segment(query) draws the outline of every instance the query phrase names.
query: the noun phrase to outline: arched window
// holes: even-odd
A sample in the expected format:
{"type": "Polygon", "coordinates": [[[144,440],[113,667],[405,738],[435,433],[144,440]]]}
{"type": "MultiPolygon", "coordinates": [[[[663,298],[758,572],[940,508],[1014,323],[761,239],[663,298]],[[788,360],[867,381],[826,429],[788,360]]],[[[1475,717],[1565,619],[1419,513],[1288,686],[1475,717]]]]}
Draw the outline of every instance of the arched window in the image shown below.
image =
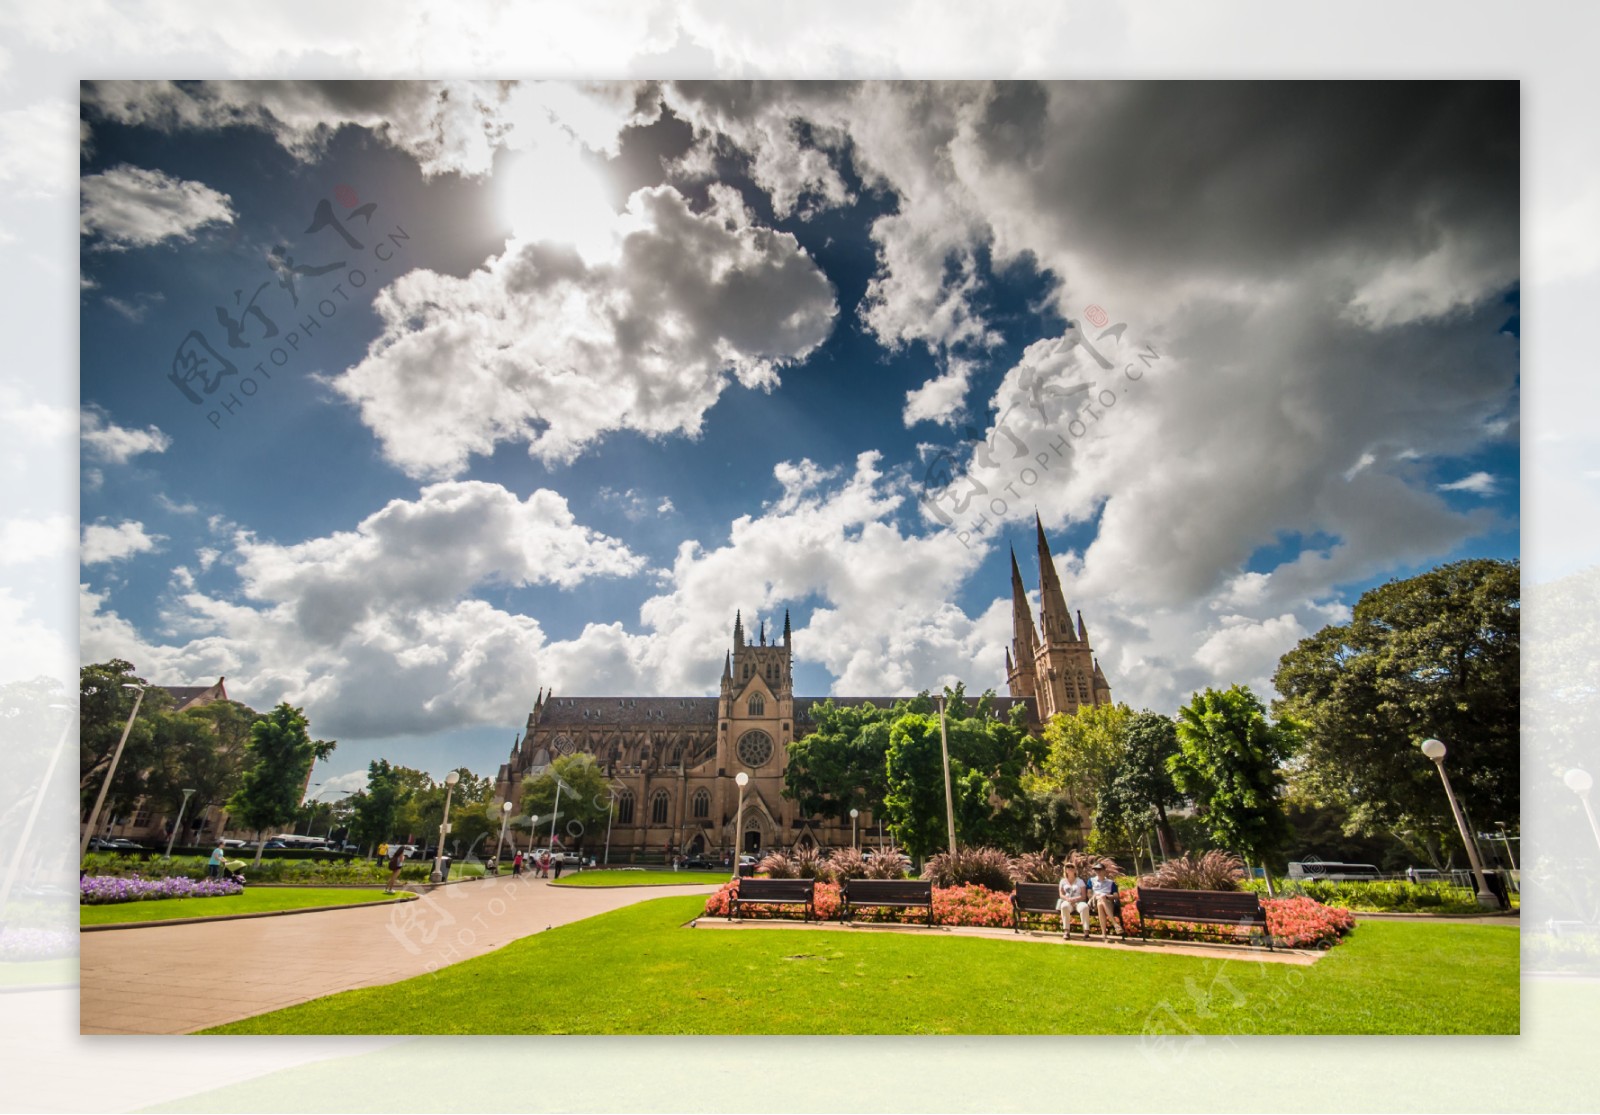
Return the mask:
{"type": "Polygon", "coordinates": [[[667,823],[668,817],[669,799],[666,791],[658,789],[651,797],[651,823],[655,825],[663,825],[667,823]]]}
{"type": "Polygon", "coordinates": [[[760,694],[755,694],[750,697],[748,701],[748,713],[752,716],[759,716],[764,715],[764,697],[760,694]]]}
{"type": "Polygon", "coordinates": [[[616,799],[616,820],[618,824],[625,825],[632,824],[634,819],[634,800],[631,791],[624,790],[616,799]]]}
{"type": "Polygon", "coordinates": [[[710,796],[708,791],[702,788],[696,791],[692,799],[692,811],[694,819],[705,819],[709,817],[710,809],[710,796]]]}

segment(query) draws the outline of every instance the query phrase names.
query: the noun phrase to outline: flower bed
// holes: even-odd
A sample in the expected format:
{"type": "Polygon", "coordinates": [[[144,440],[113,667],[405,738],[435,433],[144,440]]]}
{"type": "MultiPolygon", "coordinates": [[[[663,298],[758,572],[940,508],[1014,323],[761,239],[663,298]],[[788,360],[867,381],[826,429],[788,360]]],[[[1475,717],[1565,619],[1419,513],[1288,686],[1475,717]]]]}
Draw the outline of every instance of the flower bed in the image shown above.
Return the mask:
{"type": "Polygon", "coordinates": [[[0,962],[9,963],[56,959],[73,955],[75,951],[75,934],[71,936],[63,932],[46,929],[14,926],[0,929],[0,962]]]}
{"type": "Polygon", "coordinates": [[[197,880],[179,876],[156,879],[144,879],[137,876],[120,877],[86,876],[80,879],[80,904],[98,905],[157,899],[215,897],[241,894],[243,886],[230,880],[212,879],[197,880]]]}
{"type": "MultiPolygon", "coordinates": [[[[1276,944],[1292,948],[1332,946],[1356,925],[1354,916],[1348,909],[1325,906],[1307,897],[1262,898],[1268,929],[1276,944]]],[[[1249,939],[1254,927],[1161,921],[1152,921],[1148,928],[1148,936],[1163,938],[1180,938],[1234,942],[1249,939]]],[[[1141,935],[1141,921],[1138,911],[1136,893],[1124,892],[1121,896],[1121,914],[1124,931],[1130,936],[1141,935]]]]}

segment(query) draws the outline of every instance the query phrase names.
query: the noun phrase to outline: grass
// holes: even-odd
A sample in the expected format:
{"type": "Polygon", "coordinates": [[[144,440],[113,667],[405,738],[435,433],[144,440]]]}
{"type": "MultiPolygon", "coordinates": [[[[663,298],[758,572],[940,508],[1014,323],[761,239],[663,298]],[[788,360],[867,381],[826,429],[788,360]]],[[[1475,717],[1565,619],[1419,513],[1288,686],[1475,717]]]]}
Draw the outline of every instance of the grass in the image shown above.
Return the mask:
{"type": "Polygon", "coordinates": [[[636,886],[704,884],[718,885],[728,882],[732,872],[724,871],[640,871],[594,869],[563,876],[555,885],[568,886],[636,886]]]}
{"type": "Polygon", "coordinates": [[[389,897],[380,890],[360,890],[336,888],[288,887],[282,888],[249,888],[242,894],[232,896],[150,900],[80,907],[80,926],[98,925],[311,908],[380,901],[389,897]]]}
{"type": "Polygon", "coordinates": [[[55,959],[0,963],[0,987],[16,987],[43,984],[66,984],[77,983],[79,978],[78,957],[72,956],[55,959]]]}
{"type": "Polygon", "coordinates": [[[346,992],[216,1028],[210,1033],[367,1034],[565,1033],[584,1034],[1063,1034],[1318,1033],[1517,1033],[1519,1022],[1518,933],[1514,927],[1401,922],[1365,924],[1313,967],[1266,964],[1232,956],[1211,959],[1140,951],[1091,949],[925,933],[845,933],[799,929],[739,931],[682,928],[704,906],[700,898],[659,898],[522,939],[490,954],[395,984],[346,992]],[[484,1010],[518,985],[539,987],[538,1011],[484,1010]]]}

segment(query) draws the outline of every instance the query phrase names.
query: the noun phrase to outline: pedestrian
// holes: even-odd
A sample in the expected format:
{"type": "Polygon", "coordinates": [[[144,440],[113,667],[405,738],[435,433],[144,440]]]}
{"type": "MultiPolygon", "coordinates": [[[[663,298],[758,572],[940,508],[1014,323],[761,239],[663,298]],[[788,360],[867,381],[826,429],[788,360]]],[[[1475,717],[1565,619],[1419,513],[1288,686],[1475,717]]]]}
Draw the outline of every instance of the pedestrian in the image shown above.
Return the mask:
{"type": "Polygon", "coordinates": [[[497,856],[491,856],[487,862],[486,869],[486,874],[491,877],[498,875],[499,866],[497,856]]]}
{"type": "Polygon", "coordinates": [[[212,851],[207,864],[207,876],[214,879],[220,877],[225,856],[224,849],[219,841],[212,851]]]}
{"type": "Polygon", "coordinates": [[[396,845],[388,862],[388,866],[391,872],[390,877],[386,886],[385,893],[393,893],[397,885],[406,857],[406,847],[402,845],[396,845]]]}
{"type": "Polygon", "coordinates": [[[554,879],[558,881],[562,869],[563,863],[561,855],[551,857],[551,861],[554,879]]]}
{"type": "Polygon", "coordinates": [[[515,852],[512,863],[513,876],[518,876],[522,873],[524,862],[523,853],[519,850],[515,852]]]}

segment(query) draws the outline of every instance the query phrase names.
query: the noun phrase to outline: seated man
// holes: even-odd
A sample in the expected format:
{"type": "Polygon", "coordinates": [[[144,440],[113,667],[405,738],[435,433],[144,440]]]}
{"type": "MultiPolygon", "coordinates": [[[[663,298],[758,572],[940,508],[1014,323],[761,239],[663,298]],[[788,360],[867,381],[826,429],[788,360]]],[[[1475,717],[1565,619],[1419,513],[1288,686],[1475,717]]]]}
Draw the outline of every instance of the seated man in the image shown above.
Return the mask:
{"type": "Polygon", "coordinates": [[[1087,900],[1087,888],[1083,880],[1079,879],[1074,866],[1068,862],[1063,869],[1063,875],[1058,887],[1057,908],[1061,915],[1064,939],[1071,936],[1071,919],[1075,912],[1080,918],[1085,939],[1089,938],[1089,908],[1087,900]]]}
{"type": "MultiPolygon", "coordinates": [[[[1114,879],[1098,864],[1091,868],[1089,887],[1091,896],[1100,925],[1102,940],[1107,939],[1109,926],[1116,923],[1118,935],[1122,935],[1117,886],[1114,879]]],[[[1085,922],[1085,931],[1087,936],[1087,922],[1085,922]]]]}

